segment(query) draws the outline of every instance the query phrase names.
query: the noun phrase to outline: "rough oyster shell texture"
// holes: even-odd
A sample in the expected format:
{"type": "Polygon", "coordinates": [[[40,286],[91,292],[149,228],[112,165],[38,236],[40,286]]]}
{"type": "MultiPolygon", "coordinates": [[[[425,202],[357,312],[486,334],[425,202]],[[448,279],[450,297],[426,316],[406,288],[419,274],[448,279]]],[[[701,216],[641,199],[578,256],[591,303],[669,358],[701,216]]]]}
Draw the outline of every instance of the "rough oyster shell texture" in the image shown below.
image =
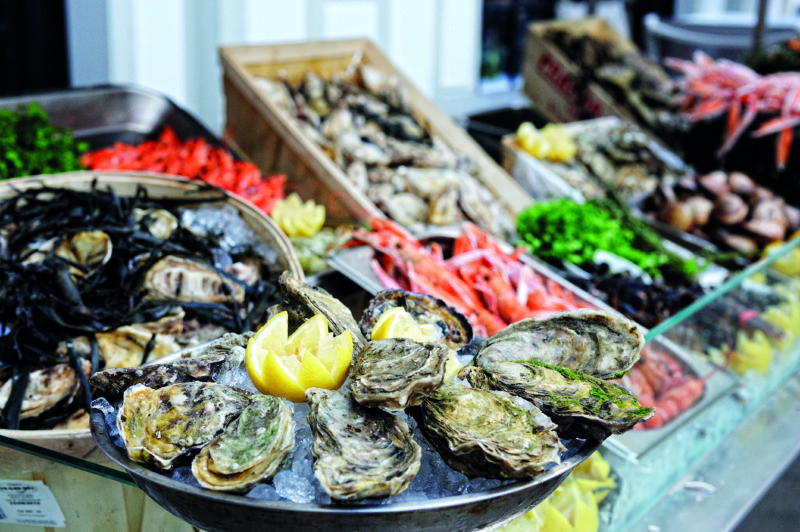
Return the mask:
{"type": "Polygon", "coordinates": [[[589,425],[578,429],[579,434],[603,437],[604,430],[616,434],[627,431],[637,423],[652,417],[656,409],[642,407],[633,395],[623,388],[612,383],[586,375],[580,375],[566,369],[540,363],[522,363],[506,361],[484,360],[479,361],[479,366],[470,366],[462,370],[472,386],[480,389],[504,391],[529,401],[561,424],[572,422],[589,425]],[[602,428],[599,435],[593,428],[598,426],[602,428]]]}
{"type": "Polygon", "coordinates": [[[293,330],[318,313],[324,315],[328,323],[329,330],[337,336],[346,330],[350,332],[355,350],[361,349],[366,342],[350,310],[341,302],[323,289],[306,285],[294,277],[290,271],[284,271],[279,280],[281,300],[280,306],[288,312],[290,329],[293,330]]]}
{"type": "Polygon", "coordinates": [[[155,390],[138,383],[125,391],[123,403],[119,411],[117,423],[129,457],[135,461],[152,464],[164,469],[170,469],[177,460],[190,451],[208,443],[250,404],[250,396],[232,388],[214,383],[192,382],[172,385],[155,390]]]}
{"type": "Polygon", "coordinates": [[[510,325],[484,342],[475,359],[518,361],[537,361],[562,367],[603,379],[612,378],[621,373],[629,370],[638,359],[640,351],[645,344],[641,328],[630,320],[616,313],[590,309],[581,309],[576,311],[563,312],[544,319],[525,319],[510,325]]]}
{"type": "Polygon", "coordinates": [[[422,343],[402,338],[390,338],[368,342],[357,355],[351,370],[349,385],[356,401],[365,406],[383,408],[389,410],[401,410],[419,403],[444,383],[445,367],[449,354],[449,349],[442,344],[422,343]]]}
{"type": "Polygon", "coordinates": [[[202,486],[210,490],[243,492],[248,490],[258,483],[271,479],[291,454],[294,444],[294,431],[295,427],[292,410],[287,401],[273,396],[257,395],[238,417],[225,428],[222,434],[201,450],[192,463],[192,473],[202,486]]]}
{"type": "Polygon", "coordinates": [[[144,299],[157,300],[167,300],[185,302],[223,303],[231,300],[231,293],[237,303],[244,303],[245,291],[240,284],[224,276],[214,269],[196,260],[169,255],[160,260],[149,269],[145,275],[144,286],[148,291],[144,299]]]}
{"type": "Polygon", "coordinates": [[[559,453],[565,450],[554,430],[556,426],[548,417],[532,404],[515,398],[504,392],[494,392],[470,388],[453,382],[449,382],[430,396],[418,407],[410,411],[416,419],[423,433],[450,467],[469,476],[502,479],[518,479],[534,477],[550,465],[561,463],[559,453]]]}
{"type": "Polygon", "coordinates": [[[379,292],[370,301],[362,316],[359,326],[365,337],[369,340],[373,329],[378,320],[384,312],[393,307],[402,307],[420,324],[435,324],[441,331],[441,341],[449,347],[456,350],[470,342],[473,337],[473,330],[465,316],[439,299],[432,296],[400,290],[391,289],[379,292]]]}
{"type": "Polygon", "coordinates": [[[379,409],[363,407],[356,402],[350,393],[313,388],[305,391],[310,407],[308,419],[314,438],[312,453],[315,458],[314,469],[315,475],[323,487],[333,499],[346,502],[373,497],[385,497],[398,494],[405,490],[419,470],[422,450],[413,440],[407,424],[401,419],[379,409]]]}

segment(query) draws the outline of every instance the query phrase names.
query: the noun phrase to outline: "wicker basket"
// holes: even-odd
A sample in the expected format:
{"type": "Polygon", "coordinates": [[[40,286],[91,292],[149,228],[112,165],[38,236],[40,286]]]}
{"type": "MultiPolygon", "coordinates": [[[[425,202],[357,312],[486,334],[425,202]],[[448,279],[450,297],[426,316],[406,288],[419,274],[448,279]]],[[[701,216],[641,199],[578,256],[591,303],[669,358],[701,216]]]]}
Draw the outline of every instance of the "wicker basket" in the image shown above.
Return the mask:
{"type": "MultiPolygon", "coordinates": [[[[191,194],[191,198],[197,198],[218,196],[219,191],[197,191],[202,186],[200,182],[158,174],[139,172],[77,172],[61,174],[29,177],[0,182],[0,201],[13,195],[13,189],[21,190],[43,186],[66,188],[74,190],[90,190],[95,179],[101,188],[111,187],[120,196],[133,196],[138,186],[144,186],[151,198],[181,198],[191,194]]],[[[57,452],[106,464],[111,463],[96,446],[88,428],[67,430],[0,430],[0,435],[43,447],[57,452]]],[[[235,207],[243,219],[263,241],[277,251],[279,264],[285,270],[289,270],[298,278],[304,280],[303,271],[286,236],[269,217],[251,203],[238,197],[229,194],[225,202],[235,207]]],[[[0,445],[0,463],[7,463],[9,449],[0,445]]]]}

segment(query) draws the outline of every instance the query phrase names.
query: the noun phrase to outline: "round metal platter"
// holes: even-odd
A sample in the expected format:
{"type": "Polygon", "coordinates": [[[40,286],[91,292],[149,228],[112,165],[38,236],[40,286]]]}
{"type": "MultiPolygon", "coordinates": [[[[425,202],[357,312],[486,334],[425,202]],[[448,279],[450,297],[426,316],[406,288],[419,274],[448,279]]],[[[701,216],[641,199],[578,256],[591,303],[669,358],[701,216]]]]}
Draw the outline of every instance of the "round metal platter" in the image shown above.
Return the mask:
{"type": "Polygon", "coordinates": [[[599,448],[601,442],[588,440],[576,454],[536,478],[512,483],[480,493],[395,504],[354,505],[334,504],[324,505],[260,500],[238,495],[210,491],[174,480],[129,459],[124,450],[114,444],[106,429],[104,414],[95,408],[91,411],[91,432],[96,443],[107,456],[131,475],[138,486],[162,507],[195,526],[209,532],[223,531],[280,528],[300,532],[317,532],[321,530],[380,531],[422,530],[448,532],[479,530],[507,521],[523,513],[543,500],[565,479],[569,472],[599,448]]]}

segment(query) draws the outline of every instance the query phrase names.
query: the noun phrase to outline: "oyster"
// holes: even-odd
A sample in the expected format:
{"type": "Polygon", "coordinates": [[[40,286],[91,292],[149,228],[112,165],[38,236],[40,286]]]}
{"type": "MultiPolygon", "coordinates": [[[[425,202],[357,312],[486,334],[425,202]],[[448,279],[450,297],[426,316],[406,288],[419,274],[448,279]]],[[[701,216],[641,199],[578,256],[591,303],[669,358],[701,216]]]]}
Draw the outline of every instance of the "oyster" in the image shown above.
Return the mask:
{"type": "Polygon", "coordinates": [[[359,326],[365,337],[369,340],[372,331],[381,315],[392,307],[400,307],[408,311],[419,324],[433,324],[437,326],[440,332],[440,336],[436,338],[431,338],[430,341],[442,342],[452,349],[457,349],[469,343],[473,337],[473,330],[465,316],[439,299],[429,295],[420,294],[399,290],[383,290],[371,299],[369,305],[363,314],[359,326]]]}
{"type": "Polygon", "coordinates": [[[422,343],[402,338],[390,338],[367,343],[357,356],[350,374],[350,388],[356,401],[365,406],[378,407],[390,410],[401,410],[419,403],[444,383],[445,366],[449,356],[449,349],[442,344],[422,343]]]}
{"type": "Polygon", "coordinates": [[[423,433],[450,467],[469,476],[504,479],[516,479],[529,478],[541,473],[547,466],[560,463],[559,453],[565,450],[554,430],[556,426],[550,419],[531,403],[519,400],[504,392],[493,392],[469,388],[453,382],[449,382],[430,396],[418,407],[411,410],[423,433]]]}
{"type": "Polygon", "coordinates": [[[144,299],[155,300],[172,300],[181,302],[224,303],[230,301],[232,296],[239,303],[244,303],[245,291],[241,285],[231,280],[214,269],[196,260],[183,258],[169,255],[160,260],[147,271],[144,283],[147,293],[144,299]]]}
{"type": "Polygon", "coordinates": [[[128,388],[135,384],[142,384],[150,388],[157,389],[169,385],[195,381],[213,381],[223,369],[231,350],[236,347],[244,348],[254,333],[247,333],[243,335],[228,333],[208,345],[190,359],[183,359],[174,362],[121,369],[109,369],[95,373],[89,380],[90,384],[107,396],[112,398],[119,396],[128,388]]]}
{"type": "Polygon", "coordinates": [[[559,366],[600,378],[613,378],[619,374],[628,371],[639,358],[639,353],[644,344],[643,334],[639,326],[619,314],[589,309],[582,309],[575,311],[563,312],[544,319],[525,319],[510,325],[484,342],[475,358],[479,359],[519,361],[537,361],[559,366]]]}
{"type": "MultiPolygon", "coordinates": [[[[83,389],[76,371],[70,364],[58,364],[53,366],[30,372],[22,401],[19,416],[20,429],[35,429],[45,425],[57,422],[71,414],[70,408],[83,398],[83,389]]],[[[14,379],[9,379],[0,388],[0,412],[4,409],[11,398],[14,379]]],[[[84,374],[91,373],[91,363],[81,359],[84,374]]]]}
{"type": "Polygon", "coordinates": [[[597,436],[602,439],[608,432],[619,434],[631,429],[637,422],[647,420],[654,415],[655,409],[642,407],[633,395],[623,388],[612,383],[586,375],[582,375],[563,368],[540,363],[500,361],[483,360],[476,366],[468,366],[463,371],[472,386],[482,389],[504,391],[528,400],[559,423],[565,422],[579,422],[578,433],[585,436],[597,436]],[[596,426],[603,428],[598,432],[592,428],[596,426]]]}
{"type": "Polygon", "coordinates": [[[75,234],[70,238],[61,242],[55,250],[55,255],[85,267],[85,272],[74,266],[69,267],[70,273],[78,277],[93,273],[110,260],[112,253],[113,246],[109,235],[101,231],[83,231],[75,234]]]}
{"type": "Polygon", "coordinates": [[[239,417],[228,425],[219,437],[203,448],[193,461],[191,466],[193,475],[204,488],[221,491],[247,491],[257,483],[271,479],[291,454],[294,444],[294,423],[292,410],[286,400],[270,396],[258,395],[253,397],[251,404],[245,408],[239,417]]]}
{"type": "Polygon", "coordinates": [[[159,209],[155,208],[145,209],[136,208],[133,210],[135,223],[142,223],[147,230],[154,236],[162,240],[167,240],[178,228],[178,220],[176,216],[164,209],[159,209]]]}
{"type": "Polygon", "coordinates": [[[312,453],[315,458],[314,469],[315,475],[323,487],[333,499],[341,501],[353,501],[371,497],[384,497],[398,494],[405,490],[419,470],[422,450],[413,440],[406,422],[382,410],[362,407],[355,401],[350,393],[311,388],[305,392],[310,408],[308,419],[314,438],[312,453]]]}
{"type": "Polygon", "coordinates": [[[229,422],[239,416],[250,403],[250,396],[228,387],[214,383],[190,382],[167,386],[156,390],[137,384],[127,389],[118,415],[117,424],[129,457],[135,461],[152,464],[163,469],[171,469],[175,462],[194,449],[204,446],[217,436],[229,422]]]}
{"type": "Polygon", "coordinates": [[[290,329],[294,330],[316,314],[323,314],[328,322],[329,330],[337,336],[347,329],[351,334],[355,350],[360,350],[366,342],[350,310],[342,303],[326,291],[317,287],[308,286],[297,279],[288,271],[284,271],[279,280],[281,300],[281,306],[288,312],[290,329]]]}

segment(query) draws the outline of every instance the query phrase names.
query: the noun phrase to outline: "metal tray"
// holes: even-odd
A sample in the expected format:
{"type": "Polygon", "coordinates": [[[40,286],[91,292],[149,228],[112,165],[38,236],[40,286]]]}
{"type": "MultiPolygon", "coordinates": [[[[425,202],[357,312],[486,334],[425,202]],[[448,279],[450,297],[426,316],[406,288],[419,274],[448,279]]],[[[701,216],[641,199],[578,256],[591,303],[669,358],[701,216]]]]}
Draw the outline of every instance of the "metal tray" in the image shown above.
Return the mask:
{"type": "Polygon", "coordinates": [[[0,108],[16,110],[20,106],[27,107],[30,102],[35,101],[45,110],[51,123],[56,126],[70,128],[75,138],[89,143],[89,149],[94,150],[111,146],[116,142],[135,144],[156,139],[165,126],[170,126],[181,140],[201,137],[213,145],[229,147],[194,117],[165,96],[151,90],[130,86],[104,85],[95,87],[73,89],[55,92],[28,93],[21,95],[0,98],[0,108]]]}
{"type": "Polygon", "coordinates": [[[587,440],[576,454],[534,479],[515,482],[480,493],[449,497],[417,502],[349,506],[341,504],[301,504],[284,501],[263,501],[239,495],[207,490],[174,480],[129,459],[123,449],[115,445],[108,434],[104,413],[93,407],[91,414],[91,429],[95,442],[110,459],[130,474],[139,487],[165,509],[195,526],[207,531],[251,530],[280,528],[300,532],[326,530],[381,531],[422,530],[447,532],[481,530],[510,520],[542,501],[565,479],[569,472],[599,448],[601,441],[587,440]]]}

